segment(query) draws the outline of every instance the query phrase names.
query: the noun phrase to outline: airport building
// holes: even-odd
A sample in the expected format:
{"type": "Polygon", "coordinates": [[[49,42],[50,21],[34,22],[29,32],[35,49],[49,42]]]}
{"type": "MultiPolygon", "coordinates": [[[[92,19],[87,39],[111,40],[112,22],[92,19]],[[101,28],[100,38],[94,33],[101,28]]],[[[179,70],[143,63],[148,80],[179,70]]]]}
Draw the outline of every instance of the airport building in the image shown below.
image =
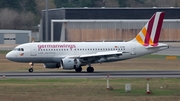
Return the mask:
{"type": "MultiPolygon", "coordinates": [[[[161,11],[165,12],[165,19],[163,24],[163,28],[161,32],[162,33],[160,39],[160,41],[180,41],[180,8],[155,8],[157,7],[151,8],[103,8],[105,7],[99,8],[90,8],[84,7],[86,8],[65,8],[49,9],[48,12],[48,17],[49,15],[48,22],[48,41],[50,41],[52,32],[51,27],[53,30],[53,41],[66,41],[70,42],[75,41],[109,41],[126,41],[130,40],[135,37],[140,30],[146,23],[155,12],[161,11]],[[53,25],[53,29],[52,26],[52,20],[63,20],[65,21],[58,22],[54,22],[53,25]],[[99,20],[104,20],[102,21],[97,21],[99,20]],[[113,20],[118,20],[117,22],[113,20]],[[87,21],[90,20],[92,21],[87,21]]],[[[41,36],[43,42],[45,39],[45,18],[46,12],[44,9],[42,12],[42,22],[41,26],[42,30],[42,34],[41,36]]]]}
{"type": "Polygon", "coordinates": [[[31,42],[31,31],[27,30],[0,30],[0,44],[21,44],[31,42]]]}

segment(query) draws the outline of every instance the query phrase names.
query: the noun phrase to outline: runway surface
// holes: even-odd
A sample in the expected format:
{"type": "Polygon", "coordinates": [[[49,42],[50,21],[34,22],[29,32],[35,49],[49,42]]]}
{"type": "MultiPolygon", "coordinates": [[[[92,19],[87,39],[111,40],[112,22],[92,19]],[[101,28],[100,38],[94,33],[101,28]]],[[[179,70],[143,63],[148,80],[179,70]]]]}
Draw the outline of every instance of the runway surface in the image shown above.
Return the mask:
{"type": "Polygon", "coordinates": [[[180,71],[97,71],[93,73],[85,73],[87,72],[78,73],[70,71],[71,72],[63,71],[57,71],[45,72],[41,71],[43,72],[36,72],[32,73],[24,72],[0,72],[1,79],[6,78],[106,78],[108,74],[110,77],[111,78],[179,78],[180,76],[180,71]]]}

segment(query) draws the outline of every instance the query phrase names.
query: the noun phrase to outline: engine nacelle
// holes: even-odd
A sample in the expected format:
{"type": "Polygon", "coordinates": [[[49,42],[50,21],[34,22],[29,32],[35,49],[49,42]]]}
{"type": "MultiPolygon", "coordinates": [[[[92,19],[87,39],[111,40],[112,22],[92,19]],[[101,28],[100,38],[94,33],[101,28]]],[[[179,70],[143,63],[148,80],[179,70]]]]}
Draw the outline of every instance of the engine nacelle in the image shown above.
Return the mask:
{"type": "Polygon", "coordinates": [[[64,69],[69,70],[79,68],[81,65],[81,61],[80,63],[79,59],[78,59],[64,58],[66,59],[62,59],[61,62],[61,68],[64,69]]]}
{"type": "Polygon", "coordinates": [[[60,64],[58,63],[44,63],[43,66],[44,64],[44,68],[52,69],[55,68],[59,68],[60,66],[60,64]]]}

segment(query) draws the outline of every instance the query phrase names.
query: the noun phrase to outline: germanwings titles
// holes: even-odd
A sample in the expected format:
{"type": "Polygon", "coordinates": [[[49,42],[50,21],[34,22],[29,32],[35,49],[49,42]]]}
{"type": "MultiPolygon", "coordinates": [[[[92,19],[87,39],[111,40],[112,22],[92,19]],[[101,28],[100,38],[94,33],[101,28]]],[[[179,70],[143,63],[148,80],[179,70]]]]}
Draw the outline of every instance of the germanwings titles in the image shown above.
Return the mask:
{"type": "Polygon", "coordinates": [[[6,55],[6,58],[12,61],[30,63],[30,65],[29,72],[33,72],[33,69],[34,63],[43,63],[45,68],[53,69],[54,68],[61,68],[67,70],[75,69],[76,72],[81,72],[82,70],[82,66],[84,66],[88,65],[87,70],[87,72],[94,72],[94,68],[91,65],[91,64],[107,62],[111,62],[125,60],[133,58],[152,53],[163,50],[169,48],[168,44],[158,43],[159,39],[165,12],[156,12],[138,34],[135,38],[130,41],[126,42],[39,42],[27,43],[19,45],[16,47],[6,55]]]}
{"type": "Polygon", "coordinates": [[[41,44],[37,46],[39,50],[40,49],[44,49],[47,48],[45,49],[56,48],[68,48],[73,49],[71,48],[76,48],[76,45],[74,44],[47,44],[43,45],[45,44],[41,45],[41,44]]]}

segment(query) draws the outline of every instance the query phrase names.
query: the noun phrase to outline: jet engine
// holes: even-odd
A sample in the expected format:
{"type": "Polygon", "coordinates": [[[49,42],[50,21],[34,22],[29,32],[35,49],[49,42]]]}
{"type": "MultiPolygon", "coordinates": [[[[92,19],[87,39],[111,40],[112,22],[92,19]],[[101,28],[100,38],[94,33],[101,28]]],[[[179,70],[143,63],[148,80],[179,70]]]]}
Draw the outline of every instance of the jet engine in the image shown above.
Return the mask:
{"type": "Polygon", "coordinates": [[[75,58],[76,59],[70,58],[64,58],[66,59],[62,59],[61,62],[61,68],[68,70],[79,68],[81,65],[81,64],[80,60],[75,58]]]}
{"type": "Polygon", "coordinates": [[[44,64],[44,68],[52,69],[57,68],[61,67],[60,66],[60,64],[58,63],[44,63],[43,66],[44,64]]]}

